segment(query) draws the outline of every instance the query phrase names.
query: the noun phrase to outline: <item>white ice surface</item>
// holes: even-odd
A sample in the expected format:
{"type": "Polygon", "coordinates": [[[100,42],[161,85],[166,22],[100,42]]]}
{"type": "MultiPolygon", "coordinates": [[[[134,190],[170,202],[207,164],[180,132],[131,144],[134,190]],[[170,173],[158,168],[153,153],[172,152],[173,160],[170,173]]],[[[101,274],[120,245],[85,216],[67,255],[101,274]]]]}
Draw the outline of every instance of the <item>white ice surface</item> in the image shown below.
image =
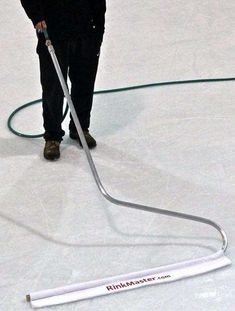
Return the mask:
{"type": "MultiPolygon", "coordinates": [[[[61,146],[61,159],[54,163],[46,162],[42,157],[43,139],[21,139],[8,131],[6,121],[11,112],[24,103],[41,97],[35,33],[18,0],[1,0],[0,11],[0,100],[1,104],[0,125],[0,234],[0,311],[16,311],[30,310],[30,305],[25,302],[24,295],[31,292],[145,269],[211,254],[221,246],[218,234],[207,226],[113,206],[102,198],[97,189],[82,150],[68,138],[67,119],[64,124],[66,135],[61,146]]],[[[229,240],[228,257],[235,263],[235,129],[234,82],[227,83],[186,85],[156,88],[95,97],[91,130],[98,142],[98,147],[92,153],[102,180],[108,191],[118,198],[159,207],[208,217],[219,223],[227,232],[229,240]]],[[[96,90],[101,89],[172,80],[235,76],[235,26],[235,1],[212,1],[134,0],[122,1],[108,0],[106,29],[96,86],[96,90]]],[[[231,266],[213,273],[177,282],[51,308],[60,311],[68,310],[97,311],[163,311],[233,311],[235,303],[235,267],[231,266]]],[[[13,124],[19,131],[39,134],[42,130],[41,110],[39,104],[18,114],[13,124]]]]}

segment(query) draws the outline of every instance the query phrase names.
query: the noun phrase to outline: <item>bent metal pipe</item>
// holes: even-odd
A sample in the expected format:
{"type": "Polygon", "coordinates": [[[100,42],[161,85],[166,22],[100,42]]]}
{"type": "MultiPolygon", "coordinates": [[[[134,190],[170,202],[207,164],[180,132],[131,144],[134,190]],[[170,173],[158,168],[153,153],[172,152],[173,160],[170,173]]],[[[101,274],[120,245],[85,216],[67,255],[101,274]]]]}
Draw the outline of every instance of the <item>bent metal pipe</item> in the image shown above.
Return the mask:
{"type": "Polygon", "coordinates": [[[55,52],[54,48],[49,38],[46,30],[44,30],[46,41],[46,45],[50,54],[58,76],[62,88],[67,101],[74,121],[84,150],[92,173],[98,188],[103,196],[109,201],[114,204],[148,212],[150,212],[163,215],[177,218],[184,219],[206,224],[211,226],[215,228],[220,234],[222,239],[222,243],[221,250],[225,253],[228,246],[228,241],[227,236],[225,232],[218,224],[211,220],[206,218],[188,214],[166,210],[148,206],[130,202],[120,200],[113,197],[107,192],[102,183],[100,179],[95,165],[90,152],[87,144],[79,121],[71,98],[59,64],[55,52]]]}

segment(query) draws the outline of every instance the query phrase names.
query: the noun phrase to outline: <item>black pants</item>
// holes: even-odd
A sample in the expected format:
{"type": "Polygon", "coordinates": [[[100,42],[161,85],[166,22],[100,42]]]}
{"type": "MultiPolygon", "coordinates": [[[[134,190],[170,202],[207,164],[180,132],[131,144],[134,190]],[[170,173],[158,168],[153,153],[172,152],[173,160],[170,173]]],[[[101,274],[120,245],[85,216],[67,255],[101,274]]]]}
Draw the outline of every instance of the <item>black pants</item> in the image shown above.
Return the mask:
{"type": "MultiPolygon", "coordinates": [[[[67,75],[68,73],[71,83],[71,95],[74,106],[80,122],[83,129],[88,129],[90,125],[90,115],[92,107],[94,85],[97,71],[101,42],[103,41],[93,36],[84,37],[66,40],[58,42],[52,42],[65,80],[67,80],[67,75]]],[[[63,111],[63,103],[64,95],[50,55],[45,45],[45,41],[40,34],[37,48],[37,52],[39,56],[41,81],[42,89],[44,130],[45,129],[44,139],[61,141],[63,136],[65,133],[61,127],[63,111]]],[[[70,114],[70,122],[69,127],[70,131],[76,132],[75,125],[70,114]]]]}

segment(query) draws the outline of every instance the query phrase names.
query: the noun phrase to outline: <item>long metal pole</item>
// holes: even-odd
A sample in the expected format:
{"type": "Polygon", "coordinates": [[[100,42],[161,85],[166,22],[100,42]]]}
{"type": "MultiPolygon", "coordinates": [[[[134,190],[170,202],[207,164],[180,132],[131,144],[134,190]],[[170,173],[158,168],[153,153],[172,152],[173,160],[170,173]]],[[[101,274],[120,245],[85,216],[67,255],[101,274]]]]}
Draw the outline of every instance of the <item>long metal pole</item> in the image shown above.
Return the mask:
{"type": "Polygon", "coordinates": [[[84,150],[92,173],[98,188],[103,196],[109,201],[114,204],[124,206],[135,209],[154,213],[177,218],[184,219],[206,224],[211,226],[215,228],[220,234],[222,239],[222,245],[221,250],[225,253],[228,246],[228,240],[225,232],[218,224],[211,220],[206,218],[183,213],[166,210],[157,208],[134,203],[120,200],[113,197],[108,193],[102,184],[87,144],[77,115],[65,81],[57,58],[55,52],[54,48],[50,40],[46,31],[44,29],[44,33],[46,38],[46,45],[50,54],[58,76],[62,88],[70,109],[79,136],[84,150]]]}

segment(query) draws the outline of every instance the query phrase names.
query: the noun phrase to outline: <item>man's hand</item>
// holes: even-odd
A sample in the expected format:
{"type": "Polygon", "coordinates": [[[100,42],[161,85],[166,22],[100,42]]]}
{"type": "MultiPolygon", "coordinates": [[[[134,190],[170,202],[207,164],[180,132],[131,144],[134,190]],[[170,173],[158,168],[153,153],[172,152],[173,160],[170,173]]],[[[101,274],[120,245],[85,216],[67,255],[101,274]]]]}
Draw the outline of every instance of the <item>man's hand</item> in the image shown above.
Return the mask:
{"type": "Polygon", "coordinates": [[[35,29],[39,32],[42,32],[44,28],[45,30],[47,27],[46,22],[44,20],[39,22],[35,25],[35,29]]]}

